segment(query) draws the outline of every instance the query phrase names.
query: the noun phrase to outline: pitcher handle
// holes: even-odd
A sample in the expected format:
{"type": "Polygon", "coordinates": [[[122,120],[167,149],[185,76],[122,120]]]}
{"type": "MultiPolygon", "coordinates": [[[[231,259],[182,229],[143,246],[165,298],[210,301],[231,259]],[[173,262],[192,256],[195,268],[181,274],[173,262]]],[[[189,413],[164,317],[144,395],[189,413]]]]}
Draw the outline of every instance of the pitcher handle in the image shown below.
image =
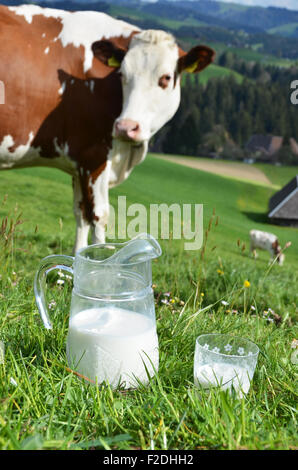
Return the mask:
{"type": "Polygon", "coordinates": [[[49,255],[41,260],[41,264],[35,276],[34,283],[34,291],[36,303],[42,320],[44,325],[46,329],[53,329],[52,324],[49,317],[49,310],[45,298],[45,294],[46,280],[48,273],[54,270],[58,269],[66,271],[69,273],[73,274],[73,269],[74,257],[70,256],[62,255],[49,255]]]}

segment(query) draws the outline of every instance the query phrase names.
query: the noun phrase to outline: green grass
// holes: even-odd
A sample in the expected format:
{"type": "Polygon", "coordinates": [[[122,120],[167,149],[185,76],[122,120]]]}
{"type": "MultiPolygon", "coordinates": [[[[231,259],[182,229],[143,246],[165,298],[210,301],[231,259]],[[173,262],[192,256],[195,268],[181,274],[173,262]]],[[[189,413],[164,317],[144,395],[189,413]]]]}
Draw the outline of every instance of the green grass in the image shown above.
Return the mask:
{"type": "Polygon", "coordinates": [[[5,361],[0,367],[0,449],[197,449],[289,449],[297,446],[295,408],[297,401],[295,386],[296,366],[291,361],[291,343],[296,336],[297,294],[298,230],[267,225],[265,214],[272,188],[253,185],[184,167],[149,156],[131,175],[126,182],[111,191],[111,204],[116,205],[118,195],[127,195],[127,204],[141,203],[148,207],[150,203],[204,203],[204,246],[200,251],[184,251],[184,240],[160,240],[164,255],[152,264],[156,298],[156,312],[160,351],[160,366],[158,374],[148,386],[129,391],[111,390],[107,387],[97,388],[82,382],[67,367],[65,350],[71,285],[59,287],[53,277],[48,286],[48,300],[55,299],[56,307],[52,310],[53,332],[42,327],[33,294],[33,278],[41,258],[52,253],[71,254],[74,237],[74,225],[70,177],[60,172],[43,168],[0,172],[0,201],[7,195],[0,209],[0,219],[8,216],[10,223],[0,239],[0,336],[5,345],[5,361]],[[261,352],[251,389],[243,400],[215,390],[207,396],[193,387],[193,358],[195,337],[206,332],[228,332],[247,337],[258,344],[261,352]],[[291,239],[293,245],[287,250],[285,266],[268,265],[268,253],[261,253],[256,261],[248,257],[248,230],[253,227],[274,231],[280,237],[282,244],[291,239]],[[23,224],[17,226],[17,216],[21,211],[23,224]],[[249,280],[250,288],[244,288],[244,280],[249,280]]]}
{"type": "MultiPolygon", "coordinates": [[[[209,66],[199,73],[199,79],[200,83],[205,84],[207,83],[209,79],[214,78],[223,78],[231,76],[235,79],[237,83],[242,83],[244,76],[231,69],[214,64],[209,65],[209,66]]],[[[187,75],[190,76],[191,80],[195,80],[196,78],[195,74],[182,74],[181,82],[183,87],[184,86],[187,75]]]]}
{"type": "MultiPolygon", "coordinates": [[[[294,61],[287,59],[279,58],[269,54],[262,53],[256,50],[249,48],[241,48],[233,47],[228,49],[243,59],[247,61],[256,61],[260,62],[265,65],[274,65],[280,67],[289,67],[293,66],[294,61]]],[[[260,47],[260,45],[257,46],[260,47]]]]}
{"type": "Polygon", "coordinates": [[[158,21],[163,25],[164,29],[168,28],[172,29],[177,30],[181,27],[190,26],[198,27],[207,25],[206,24],[206,23],[202,21],[200,21],[196,19],[191,15],[190,16],[186,18],[183,20],[175,20],[164,18],[158,18],[158,21]]]}
{"type": "Polygon", "coordinates": [[[268,30],[267,31],[268,33],[280,35],[284,36],[289,37],[293,36],[294,32],[297,37],[297,33],[298,23],[296,22],[294,23],[290,23],[275,27],[268,30]]]}
{"type": "Polygon", "coordinates": [[[273,165],[262,163],[255,163],[254,166],[255,166],[264,172],[269,179],[273,184],[281,187],[285,185],[293,178],[298,174],[298,166],[285,166],[277,167],[273,165]]]}
{"type": "Polygon", "coordinates": [[[199,79],[200,77],[200,82],[205,84],[211,78],[223,78],[229,76],[230,76],[234,77],[237,83],[242,83],[243,79],[243,76],[237,72],[227,68],[215,64],[211,64],[211,65],[201,72],[200,71],[199,79]]]}

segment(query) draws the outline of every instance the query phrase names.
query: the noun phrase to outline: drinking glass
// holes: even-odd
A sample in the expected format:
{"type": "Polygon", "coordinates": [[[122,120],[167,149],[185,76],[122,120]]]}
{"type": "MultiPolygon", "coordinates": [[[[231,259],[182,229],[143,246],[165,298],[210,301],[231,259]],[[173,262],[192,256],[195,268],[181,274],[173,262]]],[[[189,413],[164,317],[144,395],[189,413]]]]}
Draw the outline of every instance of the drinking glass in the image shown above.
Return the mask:
{"type": "Polygon", "coordinates": [[[248,392],[254,373],[257,362],[259,350],[258,346],[248,339],[227,334],[214,334],[201,334],[196,340],[194,360],[194,384],[202,389],[209,390],[214,387],[218,387],[222,390],[235,390],[240,399],[248,392]]]}

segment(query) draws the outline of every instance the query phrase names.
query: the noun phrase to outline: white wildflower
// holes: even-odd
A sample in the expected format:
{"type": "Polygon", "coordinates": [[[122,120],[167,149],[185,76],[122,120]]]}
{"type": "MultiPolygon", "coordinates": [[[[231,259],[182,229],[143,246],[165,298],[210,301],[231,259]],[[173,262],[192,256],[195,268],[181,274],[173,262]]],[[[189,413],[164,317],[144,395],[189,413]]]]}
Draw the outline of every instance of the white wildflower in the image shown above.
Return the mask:
{"type": "Polygon", "coordinates": [[[53,300],[48,304],[48,308],[51,310],[56,306],[56,302],[53,300]]]}
{"type": "Polygon", "coordinates": [[[12,386],[17,386],[18,384],[17,383],[13,377],[10,377],[10,384],[14,385],[12,386]]]}
{"type": "Polygon", "coordinates": [[[0,341],[0,364],[4,364],[4,358],[5,350],[5,346],[3,341],[0,341]]]}
{"type": "Polygon", "coordinates": [[[292,352],[291,356],[291,360],[292,364],[296,364],[295,365],[298,363],[298,349],[296,349],[292,352]]]}

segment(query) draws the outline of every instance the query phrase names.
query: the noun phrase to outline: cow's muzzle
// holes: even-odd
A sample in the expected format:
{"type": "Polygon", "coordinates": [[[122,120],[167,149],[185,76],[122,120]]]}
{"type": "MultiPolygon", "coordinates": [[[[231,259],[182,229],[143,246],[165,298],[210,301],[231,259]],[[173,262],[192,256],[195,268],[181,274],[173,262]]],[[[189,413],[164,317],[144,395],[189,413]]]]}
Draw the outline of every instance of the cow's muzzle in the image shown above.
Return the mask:
{"type": "Polygon", "coordinates": [[[114,131],[114,137],[121,140],[133,142],[139,142],[140,140],[140,127],[139,123],[130,119],[121,119],[118,121],[116,121],[114,131]]]}

